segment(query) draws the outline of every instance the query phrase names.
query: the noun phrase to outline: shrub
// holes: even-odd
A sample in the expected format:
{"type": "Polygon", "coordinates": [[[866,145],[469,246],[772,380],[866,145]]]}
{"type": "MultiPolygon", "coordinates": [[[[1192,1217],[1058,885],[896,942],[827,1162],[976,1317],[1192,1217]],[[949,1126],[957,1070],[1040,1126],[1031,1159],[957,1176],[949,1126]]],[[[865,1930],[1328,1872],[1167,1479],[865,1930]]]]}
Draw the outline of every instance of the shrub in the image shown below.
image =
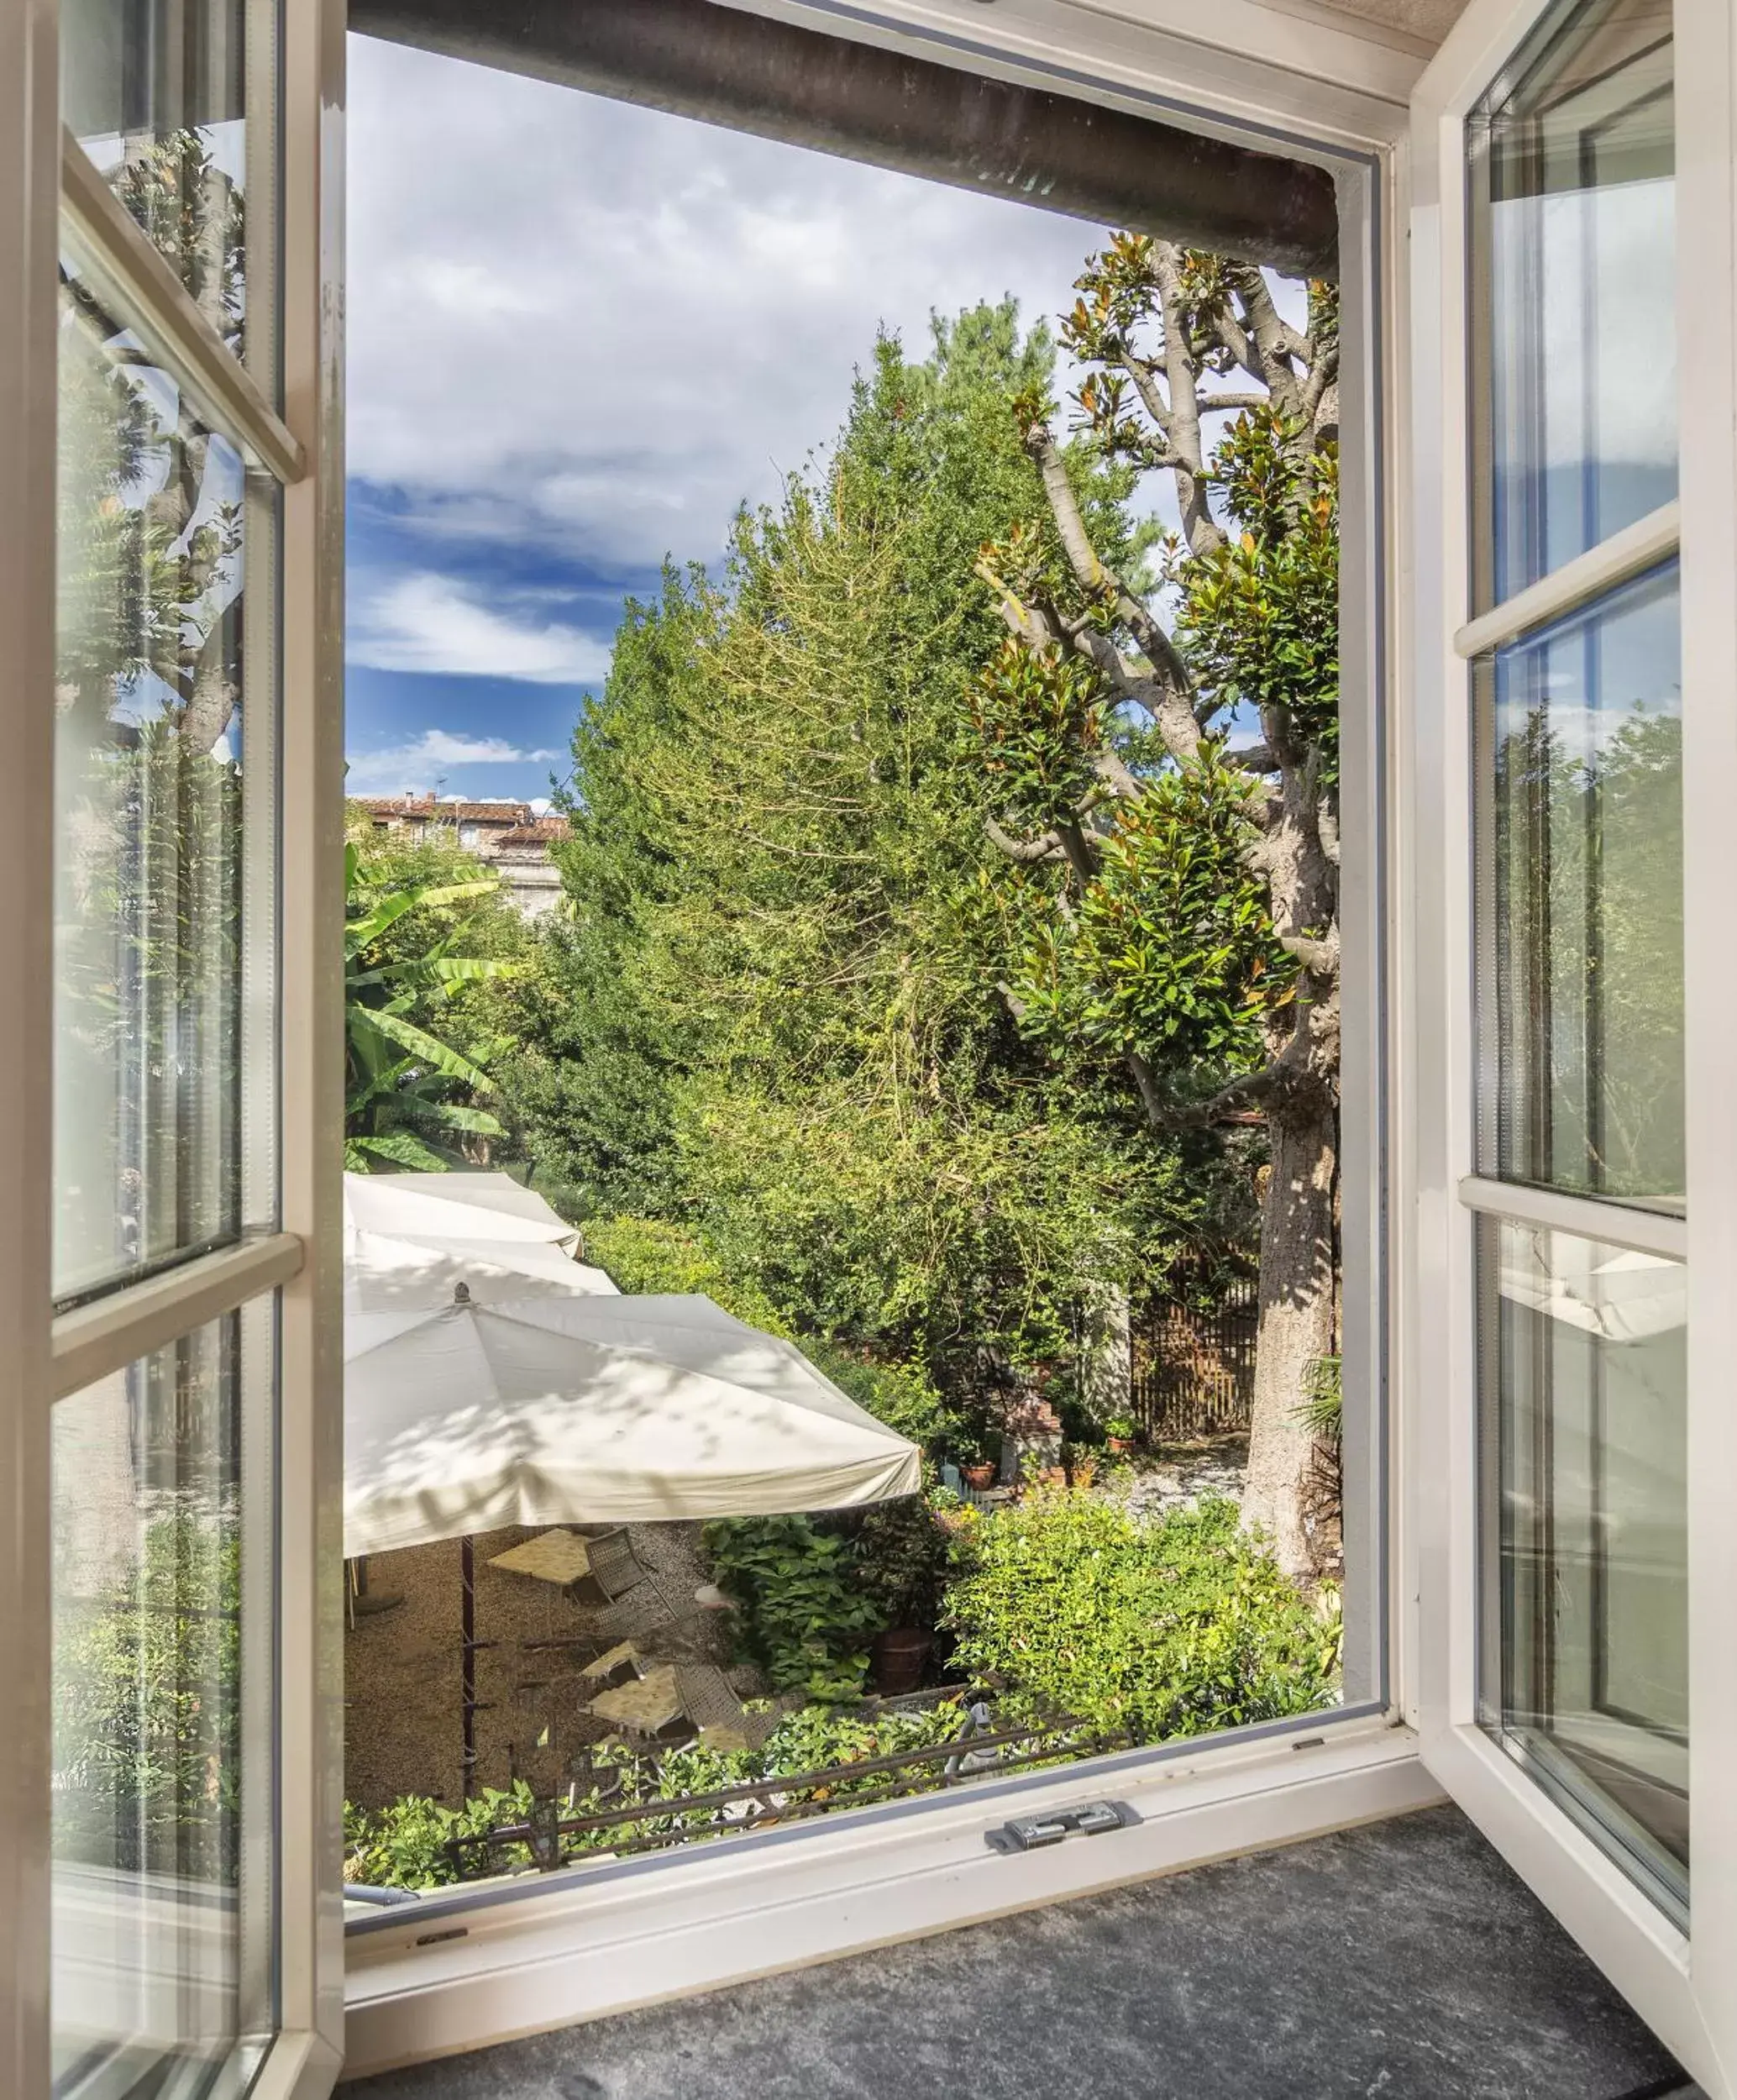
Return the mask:
{"type": "Polygon", "coordinates": [[[585,1260],[602,1267],[625,1294],[703,1294],[743,1322],[787,1339],[795,1339],[794,1331],[764,1294],[750,1283],[731,1274],[697,1236],[680,1226],[658,1221],[627,1216],[590,1219],[583,1226],[585,1260]]]}
{"type": "MultiPolygon", "coordinates": [[[[856,1763],[951,1741],[961,1730],[958,1705],[944,1703],[922,1711],[870,1714],[810,1705],[783,1719],[758,1751],[721,1751],[698,1742],[654,1759],[624,1753],[622,1789],[594,1787],[562,1807],[563,1815],[584,1816],[627,1801],[674,1798],[856,1763]]],[[[345,1880],[367,1887],[434,1887],[459,1878],[445,1848],[453,1837],[481,1836],[495,1827],[525,1819],[533,1806],[531,1789],[522,1780],[508,1789],[486,1789],[461,1809],[451,1809],[426,1797],[406,1797],[376,1812],[345,1803],[345,1880]]],[[[645,1819],[626,1827],[635,1835],[717,1834],[716,1810],[704,1810],[645,1819]]],[[[856,1778],[843,1775],[816,1798],[842,1803],[886,1787],[886,1775],[871,1772],[856,1778]]],[[[609,1827],[564,1840],[563,1858],[581,1860],[587,1852],[607,1849],[622,1832],[609,1827]]],[[[501,1873],[531,1865],[528,1847],[517,1843],[496,1848],[488,1871],[501,1873]]]]}
{"type": "Polygon", "coordinates": [[[1241,1531],[1234,1504],[1214,1499],[1145,1522],[1116,1503],[1073,1490],[1043,1489],[965,1528],[956,1551],[959,1571],[947,1593],[945,1620],[959,1635],[952,1662],[1004,1686],[1029,1711],[1066,1714],[1151,1741],[1307,1712],[1336,1697],[1338,1626],[1299,1595],[1260,1546],[1241,1531]]]}
{"type": "MultiPolygon", "coordinates": [[[[874,1713],[839,1707],[806,1705],[782,1719],[758,1751],[720,1751],[699,1743],[665,1755],[653,1771],[629,1775],[626,1797],[674,1797],[858,1764],[901,1752],[952,1742],[961,1732],[963,1716],[958,1703],[944,1702],[921,1710],[874,1713]]],[[[875,1794],[888,1785],[888,1774],[869,1772],[856,1778],[845,1772],[816,1793],[815,1798],[841,1806],[863,1794],[875,1794]]],[[[632,1826],[635,1831],[709,1833],[716,1829],[715,1811],[699,1811],[632,1826]]]]}
{"type": "Polygon", "coordinates": [[[704,1526],[702,1540],[718,1583],[738,1604],[737,1635],[746,1656],[761,1667],[775,1690],[805,1689],[811,1698],[826,1704],[861,1698],[868,1663],[866,1636],[883,1624],[879,1604],[863,1588],[849,1541],[801,1515],[718,1520],[704,1526]]]}
{"type": "MultiPolygon", "coordinates": [[[[520,1780],[506,1789],[485,1788],[459,1809],[449,1809],[426,1796],[407,1796],[379,1810],[364,1810],[346,1801],[344,1810],[345,1882],[368,1887],[433,1887],[454,1882],[460,1877],[445,1847],[454,1838],[482,1835],[496,1826],[522,1820],[532,1809],[533,1797],[527,1783],[520,1780]]],[[[494,1872],[530,1863],[526,1846],[502,1847],[494,1863],[494,1872]]]]}
{"type": "Polygon", "coordinates": [[[882,1362],[866,1359],[827,1341],[803,1336],[799,1343],[815,1366],[879,1421],[922,1447],[931,1457],[951,1446],[958,1418],[948,1407],[933,1382],[920,1367],[908,1362],[882,1362]]]}
{"type": "Polygon", "coordinates": [[[875,1603],[877,1625],[934,1627],[939,1618],[949,1570],[952,1541],[926,1496],[919,1495],[873,1505],[852,1521],[851,1537],[861,1589],[875,1603]]]}

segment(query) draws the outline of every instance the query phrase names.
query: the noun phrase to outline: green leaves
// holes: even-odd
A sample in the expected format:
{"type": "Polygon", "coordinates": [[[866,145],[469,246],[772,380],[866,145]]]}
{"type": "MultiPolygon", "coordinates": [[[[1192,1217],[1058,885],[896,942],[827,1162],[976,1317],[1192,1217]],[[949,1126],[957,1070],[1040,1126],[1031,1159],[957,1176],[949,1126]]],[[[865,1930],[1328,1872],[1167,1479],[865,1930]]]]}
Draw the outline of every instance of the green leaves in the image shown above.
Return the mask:
{"type": "Polygon", "coordinates": [[[968,702],[972,723],[983,744],[984,761],[1005,809],[1020,822],[1039,832],[1077,820],[1081,805],[1090,798],[1095,785],[1094,761],[1104,746],[1107,696],[1102,681],[1085,660],[1053,649],[1033,650],[1009,638],[984,668],[970,687],[968,702]]]}
{"type": "Polygon", "coordinates": [[[849,1544],[837,1533],[821,1530],[806,1516],[727,1519],[706,1525],[701,1538],[718,1583],[739,1607],[738,1630],[748,1653],[765,1672],[774,1690],[803,1689],[817,1704],[841,1703],[862,1697],[868,1662],[867,1636],[884,1623],[879,1602],[861,1586],[849,1544]]]}
{"type": "Polygon", "coordinates": [[[1176,632],[1197,682],[1220,711],[1242,705],[1275,713],[1294,739],[1320,748],[1322,784],[1336,780],[1339,690],[1338,632],[1339,550],[1336,447],[1309,450],[1303,427],[1270,408],[1239,416],[1218,451],[1215,464],[1232,518],[1243,528],[1222,549],[1184,563],[1176,632]]]}
{"type": "MultiPolygon", "coordinates": [[[[624,1750],[609,1783],[580,1790],[563,1804],[564,1814],[580,1816],[620,1806],[623,1798],[652,1803],[755,1782],[844,1767],[824,1797],[842,1805],[858,1795],[882,1798],[886,1775],[873,1771],[854,1777],[848,1768],[878,1758],[951,1741],[961,1730],[958,1705],[945,1701],[926,1710],[867,1714],[848,1708],[805,1707],[781,1719],[758,1751],[720,1751],[700,1741],[653,1757],[638,1757],[624,1750]]],[[[454,1838],[480,1837],[493,1828],[525,1821],[533,1803],[530,1788],[522,1780],[506,1789],[485,1788],[461,1809],[449,1809],[427,1797],[408,1796],[372,1812],[347,1803],[344,1809],[345,1879],[366,1887],[431,1887],[455,1881],[458,1871],[446,1847],[454,1838]]],[[[624,1834],[669,1835],[691,1842],[748,1827],[711,1810],[657,1816],[569,1840],[564,1856],[581,1860],[589,1851],[606,1850],[624,1834]]],[[[530,1867],[528,1847],[512,1843],[493,1850],[489,1866],[496,1872],[530,1867]]]]}
{"type": "Polygon", "coordinates": [[[144,1528],[139,1554],[103,1595],[86,1599],[55,1644],[53,1688],[55,1776],[54,1816],[56,1856],[112,1871],[179,1873],[233,1888],[236,1872],[234,1834],[239,1765],[239,1540],[234,1518],[186,1513],[154,1516],[144,1528]]]}
{"type": "MultiPolygon", "coordinates": [[[[962,696],[970,690],[1035,822],[1087,777],[1076,753],[1099,709],[1088,668],[1067,661],[1036,672],[1009,658],[1010,692],[973,684],[1002,633],[994,606],[968,580],[985,544],[1042,577],[1063,573],[1054,533],[1015,529],[1042,510],[1042,484],[1006,407],[1012,395],[1047,401],[1053,381],[1050,341],[1003,304],[937,322],[932,356],[879,342],[837,438],[771,512],[740,520],[724,575],[666,574],[656,604],[633,606],[617,637],[608,688],[575,732],[571,842],[561,856],[576,923],[539,944],[548,974],[509,988],[526,1046],[494,1070],[543,1171],[594,1214],[654,1216],[694,1236],[732,1283],[855,1355],[920,1362],[938,1380],[981,1345],[1025,1357],[1069,1347],[1072,1299],[1087,1278],[1131,1263],[1137,1231],[1175,1195],[1169,1161],[1142,1138],[1131,1149],[1092,1081],[1059,1076],[1010,1023],[1001,990],[1009,957],[979,879],[996,860],[984,821],[1008,803],[962,696]],[[1051,711],[1043,749],[1024,742],[1027,711],[1051,711]]],[[[1095,533],[1120,557],[1131,543],[1123,474],[1081,453],[1073,462],[1095,533]]]]}
{"type": "Polygon", "coordinates": [[[461,1053],[403,1018],[395,1006],[370,1006],[359,1003],[351,1011],[349,1023],[353,1037],[375,1037],[409,1051],[422,1067],[447,1078],[459,1080],[480,1092],[491,1091],[493,1084],[486,1074],[461,1053]]]}
{"type": "Polygon", "coordinates": [[[1119,1503],[1076,1490],[1041,1489],[971,1526],[960,1548],[962,1571],[947,1593],[947,1620],[959,1635],[953,1662],[1004,1687],[1036,1716],[1065,1714],[1154,1741],[1305,1713],[1336,1698],[1337,1641],[1324,1636],[1322,1620],[1257,1543],[1240,1532],[1235,1504],[1216,1500],[1181,1509],[1159,1521],[1141,1521],[1119,1503]]]}
{"type": "Polygon", "coordinates": [[[1094,836],[1097,870],[1063,911],[1029,884],[1026,944],[1010,987],[1022,1031],[1059,1055],[1078,1051],[1110,1059],[1136,1051],[1173,1075],[1179,1091],[1204,1090],[1260,1060],[1265,1018],[1289,998],[1296,968],[1273,937],[1264,886],[1248,865],[1250,783],[1207,744],[1198,763],[1160,773],[1137,799],[1117,804],[1110,828],[1094,836]]]}
{"type": "MultiPolygon", "coordinates": [[[[499,897],[500,884],[454,851],[419,849],[422,868],[407,881],[381,889],[370,880],[369,858],[354,840],[346,845],[346,1165],[354,1172],[383,1167],[442,1172],[464,1158],[464,1142],[503,1137],[506,1126],[473,1100],[496,1090],[486,1062],[507,1044],[498,1035],[478,1033],[473,1018],[455,1005],[475,988],[516,976],[522,965],[509,955],[452,953],[487,936],[498,943],[504,922],[452,914],[452,906],[499,897]],[[463,1047],[449,1038],[461,1018],[470,1038],[463,1047]],[[463,879],[443,879],[426,869],[449,875],[455,864],[463,879]]],[[[391,848],[375,846],[372,855],[391,857],[391,848]]]]}
{"type": "MultiPolygon", "coordinates": [[[[1331,916],[1330,879],[1315,880],[1306,910],[1273,889],[1325,862],[1338,776],[1338,538],[1336,446],[1318,430],[1336,328],[1330,287],[1310,287],[1311,343],[1284,329],[1257,273],[1241,265],[1121,234],[1088,264],[1062,339],[1087,369],[1075,397],[1081,427],[1100,455],[1174,470],[1189,537],[1160,540],[1157,578],[1104,580],[1118,564],[1084,512],[1059,566],[1036,527],[1015,527],[975,564],[1016,633],[983,664],[965,703],[994,792],[1001,866],[979,878],[984,920],[996,920],[1013,958],[1001,980],[1021,1033],[1057,1063],[1084,1058],[1135,1081],[1144,1114],[1162,1127],[1168,1102],[1184,1110],[1264,1063],[1288,1031],[1299,972],[1274,932],[1331,916]],[[1203,406],[1249,398],[1213,390],[1204,375],[1240,369],[1257,380],[1259,406],[1241,407],[1208,458],[1201,457],[1180,370],[1184,359],[1203,406]],[[1168,591],[1173,632],[1154,633],[1159,590],[1168,591]],[[1295,837],[1299,817],[1324,841],[1314,859],[1295,837]],[[1231,733],[1254,744],[1245,768],[1228,762],[1231,733]],[[1271,850],[1265,833],[1282,806],[1289,837],[1271,850]]],[[[1028,434],[1037,407],[1026,394],[1009,395],[1010,422],[1028,434]]],[[[1063,529],[1068,507],[1050,483],[1045,508],[1063,529]]]]}

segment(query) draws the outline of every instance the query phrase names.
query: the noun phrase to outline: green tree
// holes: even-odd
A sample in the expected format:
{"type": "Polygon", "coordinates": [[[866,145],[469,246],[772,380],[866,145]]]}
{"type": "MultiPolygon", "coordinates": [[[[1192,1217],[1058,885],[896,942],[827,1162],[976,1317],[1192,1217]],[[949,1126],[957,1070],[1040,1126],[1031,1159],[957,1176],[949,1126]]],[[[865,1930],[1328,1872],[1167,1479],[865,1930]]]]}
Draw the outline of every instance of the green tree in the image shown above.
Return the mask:
{"type": "Polygon", "coordinates": [[[129,1871],[165,1872],[231,1886],[236,1878],[240,1751],[239,1538],[233,1508],[155,1516],[144,1529],[139,1556],[101,1597],[69,1606],[57,1634],[54,1688],[56,1856],[129,1871]]]}
{"type": "Polygon", "coordinates": [[[387,1168],[440,1171],[464,1162],[464,1147],[504,1136],[503,1126],[491,1111],[475,1104],[496,1090],[489,1067],[506,1044],[490,1009],[467,1003],[465,995],[517,973],[517,959],[488,949],[512,944],[509,921],[482,906],[499,895],[499,881],[454,848],[369,848],[353,837],[346,845],[346,1164],[359,1173],[387,1168]]]}
{"type": "MultiPolygon", "coordinates": [[[[1683,945],[1682,725],[1672,703],[1654,701],[1587,713],[1565,728],[1549,703],[1504,706],[1498,719],[1489,839],[1504,932],[1485,987],[1501,1048],[1512,1170],[1592,1192],[1646,1199],[1683,1188],[1683,945]]],[[[1526,666],[1524,675],[1548,685],[1548,662],[1526,666]]]]}
{"type": "Polygon", "coordinates": [[[1012,396],[1012,421],[1042,485],[1042,508],[984,549],[978,564],[1006,630],[976,686],[973,714],[1000,800],[991,832],[1006,862],[999,894],[1023,942],[1008,994],[1024,1033],[1060,1058],[1086,1057],[1120,1078],[1157,1134],[1260,1121],[1270,1155],[1260,1226],[1260,1320],[1245,1519],[1269,1532],[1285,1571],[1304,1576],[1315,1565],[1305,1493],[1314,1440],[1299,1412],[1313,1365],[1336,1353],[1336,1181],[1340,1025],[1336,304],[1328,287],[1311,286],[1306,333],[1285,323],[1259,270],[1121,234],[1088,263],[1063,339],[1086,374],[1073,400],[1080,436],[1071,448],[1055,434],[1056,405],[1040,387],[1012,396]],[[1182,529],[1164,542],[1156,580],[1133,573],[1079,496],[1078,444],[1104,462],[1171,477],[1182,529]],[[1235,418],[1215,447],[1203,420],[1218,412],[1235,418]]]}
{"type": "MultiPolygon", "coordinates": [[[[834,445],[789,485],[777,510],[740,517],[724,574],[668,574],[658,603],[628,608],[607,690],[575,734],[571,843],[562,853],[574,922],[554,932],[509,1089],[543,1175],[575,1186],[585,1209],[632,1209],[684,1222],[801,1326],[967,1377],[984,1348],[1010,1359],[1053,1357],[1072,1347],[1073,1300],[1094,1280],[1127,1278],[1154,1246],[1234,1208],[1225,1190],[1183,1172],[1180,1145],[1147,1131],[1086,1058],[1054,1060],[1021,1037],[1000,990],[1007,963],[1005,919],[990,888],[992,786],[958,698],[997,633],[994,608],[959,591],[960,570],[1042,500],[1040,480],[1002,408],[1008,393],[1047,384],[1053,353],[1042,328],[1022,338],[1010,302],[936,324],[931,355],[918,363],[884,338],[834,445]]],[[[1137,565],[1141,543],[1126,522],[1127,469],[1076,455],[1082,512],[1120,559],[1137,565]]]]}

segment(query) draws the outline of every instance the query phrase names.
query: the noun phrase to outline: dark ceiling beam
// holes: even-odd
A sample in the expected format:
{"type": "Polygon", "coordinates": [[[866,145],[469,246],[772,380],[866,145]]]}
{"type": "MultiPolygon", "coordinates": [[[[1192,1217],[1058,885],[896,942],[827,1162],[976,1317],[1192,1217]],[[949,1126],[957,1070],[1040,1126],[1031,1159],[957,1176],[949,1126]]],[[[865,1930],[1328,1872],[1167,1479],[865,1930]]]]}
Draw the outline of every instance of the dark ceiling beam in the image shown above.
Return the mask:
{"type": "Polygon", "coordinates": [[[350,28],[365,34],[919,176],[979,193],[1005,196],[1105,227],[1126,227],[1303,276],[1336,276],[1337,218],[1334,181],[1320,169],[1073,98],[1015,85],[704,0],[350,0],[350,28]]]}

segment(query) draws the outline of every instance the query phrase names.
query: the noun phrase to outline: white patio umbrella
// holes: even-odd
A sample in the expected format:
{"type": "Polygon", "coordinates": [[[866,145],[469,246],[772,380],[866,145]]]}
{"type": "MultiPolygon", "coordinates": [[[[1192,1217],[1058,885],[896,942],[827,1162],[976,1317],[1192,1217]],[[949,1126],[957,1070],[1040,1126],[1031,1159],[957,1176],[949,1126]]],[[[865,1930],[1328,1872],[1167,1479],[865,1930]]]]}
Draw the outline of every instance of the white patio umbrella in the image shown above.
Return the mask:
{"type": "Polygon", "coordinates": [[[614,1294],[617,1289],[605,1272],[573,1259],[580,1236],[541,1198],[500,1173],[345,1176],[344,1277],[346,1315],[411,1307],[435,1310],[451,1304],[461,1282],[477,1302],[554,1294],[614,1294]]]}
{"type": "Polygon", "coordinates": [[[386,1233],[447,1249],[458,1241],[532,1242],[555,1245],[570,1255],[578,1252],[582,1239],[577,1229],[561,1219],[543,1198],[501,1171],[444,1172],[344,1175],[344,1219],[349,1228],[386,1233]]]}
{"type": "Polygon", "coordinates": [[[1681,1263],[1655,1256],[1594,1243],[1544,1229],[1529,1232],[1503,1229],[1498,1287],[1503,1297],[1605,1341],[1636,1343],[1687,1326],[1687,1274],[1681,1263]]]}
{"type": "Polygon", "coordinates": [[[437,1310],[452,1304],[461,1284],[475,1303],[492,1303],[543,1296],[614,1295],[617,1288],[604,1270],[576,1262],[554,1244],[528,1241],[454,1240],[446,1244],[351,1228],[344,1235],[344,1302],[346,1316],[403,1310],[437,1310]]]}
{"type": "Polygon", "coordinates": [[[918,1448],[868,1415],[790,1345],[743,1325],[702,1295],[592,1295],[358,1313],[346,1320],[345,1555],[373,1554],[500,1528],[579,1522],[652,1522],[851,1507],[912,1494],[921,1485],[918,1448]]]}

